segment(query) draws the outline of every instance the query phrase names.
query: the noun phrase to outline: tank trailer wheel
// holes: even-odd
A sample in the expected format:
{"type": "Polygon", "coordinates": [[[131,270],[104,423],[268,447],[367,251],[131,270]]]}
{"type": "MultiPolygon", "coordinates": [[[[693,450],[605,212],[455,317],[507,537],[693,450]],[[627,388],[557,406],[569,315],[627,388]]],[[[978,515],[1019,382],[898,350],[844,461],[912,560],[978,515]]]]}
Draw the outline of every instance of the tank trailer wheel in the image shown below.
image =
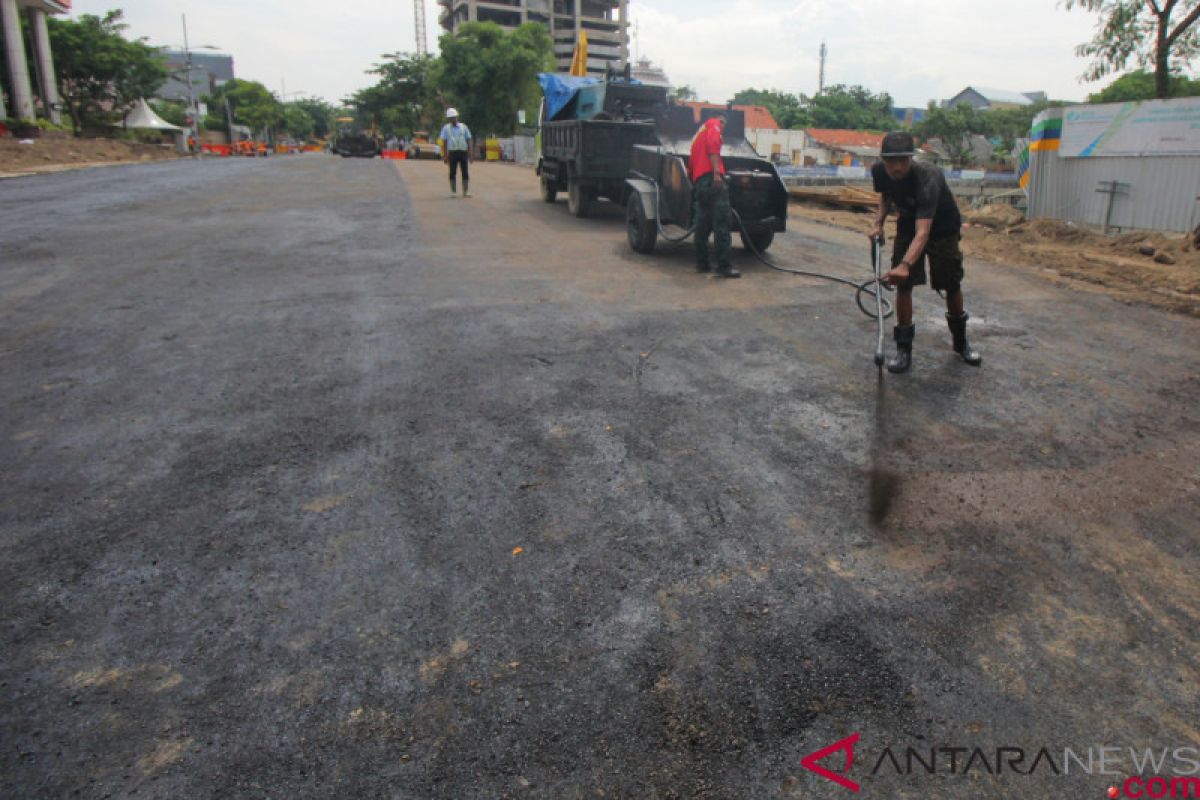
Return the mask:
{"type": "Polygon", "coordinates": [[[657,227],[655,221],[647,218],[640,195],[636,192],[632,192],[628,198],[626,210],[626,225],[629,244],[634,251],[644,254],[651,254],[655,248],[657,233],[657,227]]]}
{"type": "Polygon", "coordinates": [[[758,230],[749,235],[744,231],[739,231],[743,247],[747,250],[752,252],[765,253],[772,243],[774,236],[774,231],[768,229],[764,230],[758,230]]]}

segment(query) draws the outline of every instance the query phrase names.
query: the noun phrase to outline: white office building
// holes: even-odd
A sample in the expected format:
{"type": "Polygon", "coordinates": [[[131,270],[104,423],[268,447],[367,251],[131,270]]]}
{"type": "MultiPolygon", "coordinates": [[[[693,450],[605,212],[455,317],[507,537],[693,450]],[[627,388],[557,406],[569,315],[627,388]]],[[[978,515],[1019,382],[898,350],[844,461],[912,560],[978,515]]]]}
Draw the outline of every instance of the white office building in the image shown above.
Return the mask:
{"type": "Polygon", "coordinates": [[[554,43],[554,50],[558,71],[568,72],[580,32],[585,32],[588,40],[587,66],[589,74],[602,76],[608,67],[620,69],[628,62],[628,0],[439,0],[440,9],[439,22],[444,31],[454,32],[461,24],[472,21],[492,21],[509,30],[527,22],[537,22],[546,26],[554,43]]]}

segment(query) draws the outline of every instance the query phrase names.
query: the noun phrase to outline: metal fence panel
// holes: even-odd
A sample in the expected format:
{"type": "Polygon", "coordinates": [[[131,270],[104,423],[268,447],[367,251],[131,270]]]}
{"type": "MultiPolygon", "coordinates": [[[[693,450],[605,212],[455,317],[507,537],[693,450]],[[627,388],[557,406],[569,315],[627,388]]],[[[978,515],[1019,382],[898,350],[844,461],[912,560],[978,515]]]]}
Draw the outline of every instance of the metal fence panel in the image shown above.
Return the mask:
{"type": "Polygon", "coordinates": [[[1030,183],[1029,217],[1034,218],[1053,218],[1103,228],[1109,200],[1108,194],[1097,191],[1102,182],[1117,181],[1125,185],[1125,191],[1114,196],[1110,225],[1116,229],[1188,232],[1200,224],[1200,157],[1133,157],[1061,158],[1054,152],[1034,153],[1030,183]]]}

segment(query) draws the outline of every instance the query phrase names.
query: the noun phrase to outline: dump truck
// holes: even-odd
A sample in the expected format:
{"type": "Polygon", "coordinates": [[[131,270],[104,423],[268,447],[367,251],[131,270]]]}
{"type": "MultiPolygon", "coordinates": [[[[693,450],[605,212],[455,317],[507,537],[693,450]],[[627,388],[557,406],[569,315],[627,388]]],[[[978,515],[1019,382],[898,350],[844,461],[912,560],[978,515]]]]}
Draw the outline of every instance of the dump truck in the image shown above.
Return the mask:
{"type": "Polygon", "coordinates": [[[559,192],[566,192],[570,214],[577,217],[587,216],[592,204],[601,198],[623,205],[628,193],[627,179],[634,146],[657,144],[656,120],[668,106],[667,88],[642,85],[621,79],[599,82],[594,79],[544,73],[539,76],[543,89],[544,98],[540,115],[537,172],[544,202],[553,203],[559,192]]]}

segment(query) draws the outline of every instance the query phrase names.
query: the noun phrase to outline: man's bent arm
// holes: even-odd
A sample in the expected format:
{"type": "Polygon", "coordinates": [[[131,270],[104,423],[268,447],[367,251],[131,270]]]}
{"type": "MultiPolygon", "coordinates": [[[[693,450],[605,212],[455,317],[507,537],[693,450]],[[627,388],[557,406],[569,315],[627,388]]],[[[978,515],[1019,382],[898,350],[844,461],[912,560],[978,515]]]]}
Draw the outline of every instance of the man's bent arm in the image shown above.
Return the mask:
{"type": "Polygon", "coordinates": [[[933,219],[918,219],[916,222],[916,235],[906,252],[905,256],[902,260],[910,265],[915,264],[924,252],[930,238],[933,219]]]}

